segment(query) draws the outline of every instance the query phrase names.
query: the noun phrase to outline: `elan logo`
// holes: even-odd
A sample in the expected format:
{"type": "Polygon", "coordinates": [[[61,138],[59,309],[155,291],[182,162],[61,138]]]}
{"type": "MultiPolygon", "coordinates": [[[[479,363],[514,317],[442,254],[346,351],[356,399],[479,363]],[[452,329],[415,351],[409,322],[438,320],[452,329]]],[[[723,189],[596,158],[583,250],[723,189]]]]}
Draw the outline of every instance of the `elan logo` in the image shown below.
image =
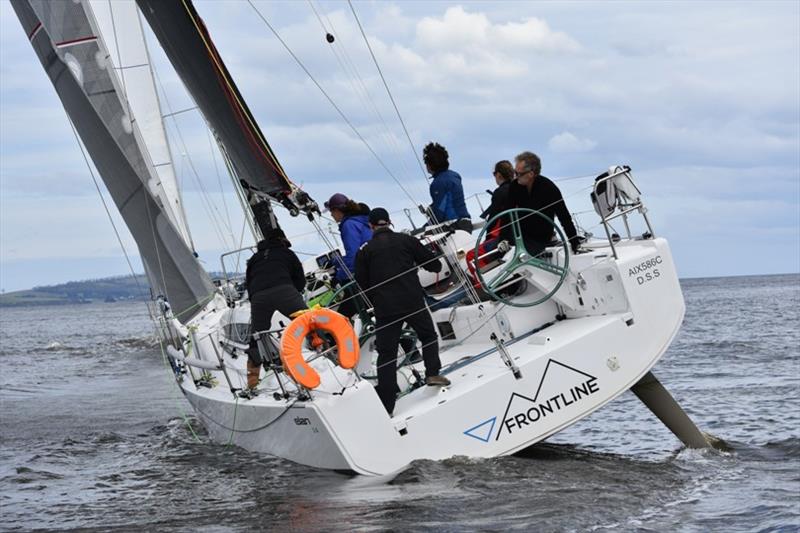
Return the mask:
{"type": "Polygon", "coordinates": [[[496,426],[499,428],[493,440],[498,441],[502,435],[519,432],[541,423],[549,417],[555,416],[562,411],[571,409],[573,405],[600,391],[597,377],[549,358],[535,394],[532,398],[515,392],[511,394],[503,417],[492,417],[464,431],[465,435],[484,442],[489,442],[496,426]]]}

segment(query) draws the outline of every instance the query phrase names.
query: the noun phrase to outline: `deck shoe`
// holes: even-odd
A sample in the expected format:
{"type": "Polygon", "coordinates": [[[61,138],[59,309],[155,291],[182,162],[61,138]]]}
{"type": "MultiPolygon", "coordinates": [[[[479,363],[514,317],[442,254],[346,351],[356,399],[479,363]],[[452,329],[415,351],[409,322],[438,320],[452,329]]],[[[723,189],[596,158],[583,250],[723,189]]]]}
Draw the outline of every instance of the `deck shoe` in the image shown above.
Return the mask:
{"type": "Polygon", "coordinates": [[[451,384],[450,380],[445,377],[440,375],[434,376],[426,376],[425,381],[426,385],[431,386],[448,386],[451,384]]]}

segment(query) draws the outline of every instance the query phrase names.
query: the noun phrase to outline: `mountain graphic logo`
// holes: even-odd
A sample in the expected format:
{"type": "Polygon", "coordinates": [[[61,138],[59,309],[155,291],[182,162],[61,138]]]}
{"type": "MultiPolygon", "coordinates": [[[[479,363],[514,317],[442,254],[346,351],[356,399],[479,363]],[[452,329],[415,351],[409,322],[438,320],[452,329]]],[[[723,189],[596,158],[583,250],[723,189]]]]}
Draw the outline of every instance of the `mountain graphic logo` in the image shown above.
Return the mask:
{"type": "MultiPolygon", "coordinates": [[[[594,376],[550,358],[546,365],[535,394],[532,398],[515,392],[511,394],[505,412],[500,420],[500,427],[495,438],[496,442],[504,434],[510,434],[530,427],[570,406],[583,400],[587,397],[599,392],[598,379],[594,376]]],[[[480,425],[470,429],[477,429],[480,425]]]]}

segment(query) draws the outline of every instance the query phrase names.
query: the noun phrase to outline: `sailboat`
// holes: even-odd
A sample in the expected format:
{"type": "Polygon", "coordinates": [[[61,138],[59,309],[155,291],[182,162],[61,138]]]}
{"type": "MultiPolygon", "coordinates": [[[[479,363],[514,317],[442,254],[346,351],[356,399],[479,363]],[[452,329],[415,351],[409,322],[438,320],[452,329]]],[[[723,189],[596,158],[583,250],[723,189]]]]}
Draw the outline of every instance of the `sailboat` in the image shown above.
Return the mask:
{"type": "Polygon", "coordinates": [[[455,456],[486,458],[518,453],[584,418],[631,389],[686,446],[702,448],[711,444],[651,372],[680,329],[685,307],[670,248],[652,227],[644,200],[628,165],[614,165],[597,176],[591,194],[604,236],[586,239],[579,254],[571,253],[559,228],[553,224],[557,237],[541,255],[527,251],[519,221],[540,212],[516,209],[502,214],[514,237],[488,264],[474,264],[482,290],[478,292],[468,276],[467,252],[478,249],[490,224],[433,223],[412,232],[447,265],[438,279],[419,274],[439,336],[443,373],[453,383],[446,387],[422,387],[422,363],[409,354],[398,354],[398,372],[403,390],[392,415],[387,414],[375,391],[374,319],[367,305],[349,331],[337,331],[322,350],[302,340],[327,326],[311,309],[302,321],[276,315],[270,331],[250,332],[248,296],[234,272],[215,284],[197,259],[175,178],[138,8],[217,139],[256,241],[280,227],[275,208],[306,217],[328,249],[306,263],[307,298],[335,306],[340,294],[328,284],[338,250],[319,225],[320,209],[313,197],[290,180],[235,84],[191,0],[138,0],[131,2],[12,0],[12,5],[72,123],[135,240],[152,287],[151,308],[178,386],[213,440],[318,468],[372,475],[393,474],[417,459],[441,460],[455,456]],[[251,335],[256,335],[262,354],[281,356],[285,365],[264,370],[257,396],[242,395],[246,386],[245,351],[251,335]],[[616,234],[611,221],[624,223],[623,235],[616,234]]]}

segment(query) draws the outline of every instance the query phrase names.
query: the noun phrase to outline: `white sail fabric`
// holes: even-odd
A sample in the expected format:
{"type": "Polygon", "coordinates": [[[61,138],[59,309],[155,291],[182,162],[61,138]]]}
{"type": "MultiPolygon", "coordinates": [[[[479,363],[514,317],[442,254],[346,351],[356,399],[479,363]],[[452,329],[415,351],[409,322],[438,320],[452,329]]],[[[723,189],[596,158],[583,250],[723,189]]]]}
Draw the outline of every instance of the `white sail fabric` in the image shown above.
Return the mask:
{"type": "Polygon", "coordinates": [[[165,213],[176,226],[184,240],[191,248],[192,242],[179,191],[172,158],[162,119],[162,113],[140,17],[134,0],[90,0],[89,4],[99,31],[120,80],[134,121],[137,125],[146,145],[158,179],[149,184],[152,193],[161,199],[165,213]]]}
{"type": "Polygon", "coordinates": [[[80,1],[12,0],[12,5],[33,47],[125,222],[136,242],[155,295],[165,295],[177,317],[185,322],[195,316],[213,296],[215,290],[208,276],[147,185],[156,179],[137,125],[132,121],[114,69],[110,67],[108,53],[84,4],[80,1]]]}

